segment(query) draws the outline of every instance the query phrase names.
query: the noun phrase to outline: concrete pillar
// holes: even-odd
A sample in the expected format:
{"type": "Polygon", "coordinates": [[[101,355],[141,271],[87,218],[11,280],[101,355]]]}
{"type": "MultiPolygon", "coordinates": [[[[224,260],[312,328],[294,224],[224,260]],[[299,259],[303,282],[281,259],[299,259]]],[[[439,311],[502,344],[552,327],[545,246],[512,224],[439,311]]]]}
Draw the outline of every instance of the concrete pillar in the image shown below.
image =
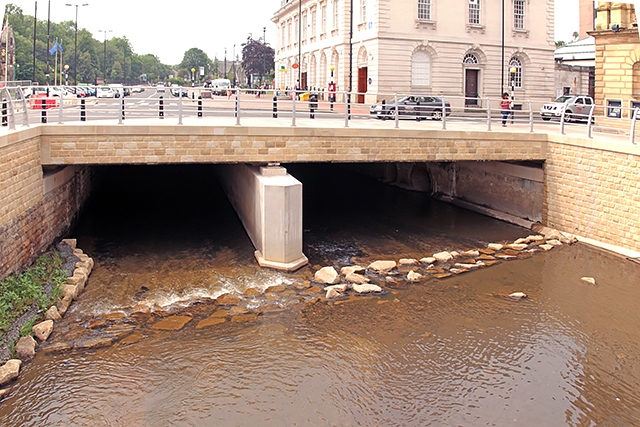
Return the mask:
{"type": "Polygon", "coordinates": [[[220,179],[227,196],[238,214],[256,250],[255,257],[261,266],[288,271],[293,271],[307,264],[308,260],[302,251],[302,184],[292,176],[287,173],[286,169],[277,165],[262,167],[242,165],[222,165],[220,179]]]}

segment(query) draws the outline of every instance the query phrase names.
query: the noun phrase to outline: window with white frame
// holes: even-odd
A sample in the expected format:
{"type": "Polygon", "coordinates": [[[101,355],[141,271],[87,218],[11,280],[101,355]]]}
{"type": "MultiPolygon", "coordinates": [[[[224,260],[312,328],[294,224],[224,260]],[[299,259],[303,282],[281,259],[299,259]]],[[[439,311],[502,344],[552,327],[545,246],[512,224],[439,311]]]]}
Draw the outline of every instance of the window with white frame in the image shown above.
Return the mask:
{"type": "Polygon", "coordinates": [[[293,43],[295,43],[298,41],[299,37],[299,18],[297,15],[294,19],[293,25],[294,29],[294,38],[293,43]]]}
{"type": "Polygon", "coordinates": [[[361,0],[361,4],[360,8],[361,14],[361,22],[363,22],[363,23],[367,21],[367,0],[361,0]]]}
{"type": "Polygon", "coordinates": [[[525,29],[525,0],[513,0],[514,23],[514,29],[525,29]]]}
{"type": "Polygon", "coordinates": [[[512,57],[509,63],[509,85],[515,88],[522,88],[523,79],[522,68],[522,63],[520,59],[516,57],[512,57]]]}
{"type": "Polygon", "coordinates": [[[322,34],[326,33],[327,28],[326,25],[327,13],[327,9],[326,4],[322,4],[321,9],[321,32],[322,34]]]}
{"type": "Polygon", "coordinates": [[[314,8],[311,13],[311,36],[312,38],[316,36],[316,22],[317,16],[316,9],[314,8]]]}
{"type": "Polygon", "coordinates": [[[339,10],[339,0],[333,0],[333,16],[332,29],[336,29],[338,28],[339,10]]]}
{"type": "Polygon", "coordinates": [[[480,23],[480,1],[482,0],[468,0],[469,2],[469,24],[475,25],[479,25],[480,23]]]}
{"type": "Polygon", "coordinates": [[[291,37],[292,33],[291,29],[292,27],[292,22],[290,19],[287,24],[287,45],[290,45],[292,41],[291,37]]]}
{"type": "Polygon", "coordinates": [[[430,21],[431,19],[431,0],[418,0],[418,20],[423,21],[430,21]]]}
{"type": "Polygon", "coordinates": [[[412,78],[411,82],[413,87],[425,87],[430,85],[431,69],[431,60],[430,56],[427,52],[423,51],[416,51],[412,58],[412,78]]]}
{"type": "Polygon", "coordinates": [[[302,15],[302,40],[305,41],[307,40],[307,30],[308,26],[307,19],[307,12],[304,12],[302,15]]]}
{"type": "Polygon", "coordinates": [[[285,26],[286,28],[286,23],[283,23],[280,29],[281,35],[280,33],[281,39],[281,44],[283,48],[286,44],[285,34],[286,36],[286,31],[285,26]]]}

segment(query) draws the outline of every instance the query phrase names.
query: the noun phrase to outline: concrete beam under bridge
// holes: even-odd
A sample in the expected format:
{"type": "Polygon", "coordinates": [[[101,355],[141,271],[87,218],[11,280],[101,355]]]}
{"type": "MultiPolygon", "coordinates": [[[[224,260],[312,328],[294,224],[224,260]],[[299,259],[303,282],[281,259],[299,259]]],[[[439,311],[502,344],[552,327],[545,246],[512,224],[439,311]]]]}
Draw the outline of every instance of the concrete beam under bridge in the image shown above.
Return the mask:
{"type": "Polygon", "coordinates": [[[260,167],[241,164],[220,165],[220,182],[243,224],[256,250],[254,254],[260,266],[289,271],[294,271],[307,264],[308,260],[302,251],[303,218],[302,213],[302,183],[287,173],[286,169],[277,165],[272,165],[260,167]]]}

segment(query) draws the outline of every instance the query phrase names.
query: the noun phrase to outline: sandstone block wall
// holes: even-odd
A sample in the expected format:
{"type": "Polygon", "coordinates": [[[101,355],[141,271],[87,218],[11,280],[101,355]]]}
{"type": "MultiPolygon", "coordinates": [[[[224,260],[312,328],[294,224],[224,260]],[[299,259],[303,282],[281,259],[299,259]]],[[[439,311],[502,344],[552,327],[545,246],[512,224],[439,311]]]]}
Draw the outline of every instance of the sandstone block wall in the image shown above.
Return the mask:
{"type": "Polygon", "coordinates": [[[640,146],[579,140],[550,135],[547,150],[547,160],[545,164],[545,203],[542,222],[550,227],[608,244],[640,252],[640,146]]]}

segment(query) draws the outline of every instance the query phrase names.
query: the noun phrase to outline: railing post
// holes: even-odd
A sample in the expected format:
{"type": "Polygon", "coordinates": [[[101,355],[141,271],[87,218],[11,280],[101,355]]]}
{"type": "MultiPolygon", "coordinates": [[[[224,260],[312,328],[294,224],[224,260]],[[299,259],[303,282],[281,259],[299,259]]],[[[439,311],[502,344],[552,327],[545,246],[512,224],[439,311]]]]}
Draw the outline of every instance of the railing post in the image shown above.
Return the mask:
{"type": "Polygon", "coordinates": [[[595,105],[592,105],[590,111],[588,119],[587,132],[588,138],[592,139],[592,125],[594,120],[593,117],[595,109],[595,105]]]}
{"type": "Polygon", "coordinates": [[[240,88],[237,88],[236,93],[235,111],[236,119],[236,126],[240,126],[240,88]]]}
{"type": "Polygon", "coordinates": [[[447,129],[446,126],[446,105],[444,95],[442,98],[442,130],[446,130],[447,129]]]}
{"type": "Polygon", "coordinates": [[[23,125],[28,127],[29,125],[29,119],[28,106],[27,101],[21,88],[18,88],[20,98],[22,101],[24,110],[23,111],[23,125]]]}
{"type": "Polygon", "coordinates": [[[274,95],[273,100],[273,104],[272,117],[274,118],[278,118],[277,99],[277,95],[274,95]]]}
{"type": "Polygon", "coordinates": [[[159,98],[159,102],[158,106],[159,110],[158,111],[159,117],[160,119],[164,119],[164,100],[162,94],[159,98]]]}
{"type": "Polygon", "coordinates": [[[490,99],[488,98],[486,99],[487,111],[487,130],[490,131],[492,130],[492,125],[491,121],[492,119],[491,110],[491,106],[490,99]]]}
{"type": "Polygon", "coordinates": [[[202,118],[203,116],[203,104],[202,97],[201,94],[198,98],[198,111],[197,116],[198,118],[202,118]]]}
{"type": "Polygon", "coordinates": [[[565,135],[565,120],[566,104],[561,108],[563,108],[561,116],[560,125],[560,130],[562,135],[565,135]]]}
{"type": "Polygon", "coordinates": [[[47,123],[47,111],[46,113],[47,99],[45,98],[41,98],[41,123],[47,123]]]}
{"type": "Polygon", "coordinates": [[[347,92],[344,93],[345,111],[345,125],[344,127],[348,128],[349,126],[349,96],[347,92]]]}
{"type": "Polygon", "coordinates": [[[294,127],[296,126],[296,106],[297,90],[294,89],[292,99],[292,122],[291,126],[294,127]]]}
{"type": "Polygon", "coordinates": [[[530,133],[534,133],[534,132],[533,113],[531,100],[528,100],[529,114],[530,132],[530,133]]]}
{"type": "Polygon", "coordinates": [[[635,134],[636,122],[638,114],[639,109],[635,107],[632,120],[630,136],[630,140],[631,144],[636,145],[635,140],[635,134]]]}
{"type": "Polygon", "coordinates": [[[394,109],[393,111],[395,112],[394,117],[394,125],[397,130],[399,127],[399,118],[398,103],[397,94],[394,93],[394,109]]]}
{"type": "Polygon", "coordinates": [[[63,107],[64,91],[62,91],[59,98],[59,107],[58,114],[59,112],[58,120],[58,124],[63,124],[63,107]]]}
{"type": "Polygon", "coordinates": [[[183,98],[182,93],[180,88],[179,97],[179,102],[178,121],[178,125],[182,125],[183,123],[183,98]]]}
{"type": "Polygon", "coordinates": [[[85,120],[86,122],[86,103],[84,98],[83,97],[80,101],[80,120],[84,122],[85,120]]]}

